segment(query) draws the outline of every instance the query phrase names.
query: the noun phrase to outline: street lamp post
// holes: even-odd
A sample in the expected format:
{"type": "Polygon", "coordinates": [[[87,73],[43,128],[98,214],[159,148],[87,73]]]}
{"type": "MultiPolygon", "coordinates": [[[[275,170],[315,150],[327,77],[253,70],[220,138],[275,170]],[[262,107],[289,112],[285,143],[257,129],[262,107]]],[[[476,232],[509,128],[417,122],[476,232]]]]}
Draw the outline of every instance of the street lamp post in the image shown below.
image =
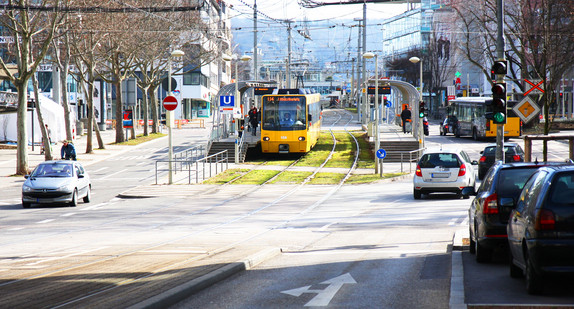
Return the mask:
{"type": "MultiPolygon", "coordinates": [[[[234,96],[236,101],[234,108],[241,108],[241,100],[239,91],[238,86],[239,79],[238,68],[238,60],[235,63],[235,72],[236,76],[235,81],[235,92],[234,96]]],[[[235,151],[234,160],[236,164],[239,163],[239,135],[238,135],[240,123],[236,120],[235,133],[236,138],[235,145],[235,151]]],[[[224,55],[222,59],[225,61],[230,62],[234,59],[237,59],[235,54],[234,57],[228,55],[224,55]]],[[[251,56],[247,55],[243,55],[238,59],[242,61],[247,61],[251,60],[251,56]]]]}
{"type": "MultiPolygon", "coordinates": [[[[363,54],[363,58],[370,59],[375,58],[375,113],[374,117],[375,135],[375,152],[380,148],[380,138],[379,115],[379,101],[378,96],[379,98],[378,89],[378,55],[370,52],[368,52],[363,54]]],[[[375,174],[379,174],[379,167],[380,159],[375,157],[375,174]]],[[[368,85],[366,88],[368,89],[368,85]]]]}
{"type": "MultiPolygon", "coordinates": [[[[408,60],[414,64],[419,63],[419,67],[420,83],[419,81],[420,88],[420,92],[419,102],[423,102],[423,65],[422,61],[423,60],[418,57],[412,57],[408,60]]],[[[421,144],[424,148],[424,133],[422,132],[423,122],[419,118],[418,122],[421,124],[417,126],[417,131],[419,135],[421,144]]],[[[420,113],[420,110],[417,109],[417,112],[420,113]]],[[[415,116],[420,118],[420,116],[415,116]]]]}
{"type": "MultiPolygon", "coordinates": [[[[168,127],[168,161],[169,159],[168,168],[169,169],[168,176],[168,184],[172,185],[173,181],[173,168],[172,164],[173,156],[172,131],[174,112],[173,110],[169,111],[166,111],[166,123],[168,127]]],[[[167,95],[172,95],[171,84],[172,58],[177,57],[181,57],[185,55],[184,51],[178,50],[173,50],[168,58],[168,84],[167,95]]]]}

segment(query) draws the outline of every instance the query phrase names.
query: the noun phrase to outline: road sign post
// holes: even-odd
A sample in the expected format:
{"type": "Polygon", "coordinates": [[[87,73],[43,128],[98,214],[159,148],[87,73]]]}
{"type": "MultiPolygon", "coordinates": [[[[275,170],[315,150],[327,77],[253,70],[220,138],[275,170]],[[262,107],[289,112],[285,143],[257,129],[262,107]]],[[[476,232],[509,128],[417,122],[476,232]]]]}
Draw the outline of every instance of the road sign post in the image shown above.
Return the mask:
{"type": "Polygon", "coordinates": [[[166,96],[163,101],[163,105],[166,110],[166,124],[168,127],[168,160],[169,160],[168,164],[169,168],[168,177],[168,184],[172,184],[173,180],[172,179],[172,160],[173,156],[172,135],[172,128],[174,124],[174,119],[173,110],[177,109],[178,103],[177,99],[173,96],[166,96]]]}
{"type": "Polygon", "coordinates": [[[380,168],[380,176],[382,179],[383,169],[383,160],[386,156],[386,151],[383,149],[379,149],[376,151],[376,155],[379,160],[380,168]]]}

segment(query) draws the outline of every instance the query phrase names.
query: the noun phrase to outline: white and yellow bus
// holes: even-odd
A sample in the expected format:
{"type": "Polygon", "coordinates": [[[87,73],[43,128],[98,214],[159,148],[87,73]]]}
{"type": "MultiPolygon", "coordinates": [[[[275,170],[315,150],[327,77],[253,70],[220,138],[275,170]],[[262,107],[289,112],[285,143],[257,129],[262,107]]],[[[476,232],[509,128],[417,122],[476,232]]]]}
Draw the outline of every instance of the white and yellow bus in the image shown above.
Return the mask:
{"type": "MultiPolygon", "coordinates": [[[[474,140],[485,138],[495,138],[497,134],[497,125],[493,124],[493,121],[485,118],[487,109],[486,102],[493,99],[490,97],[460,97],[450,101],[447,110],[448,115],[455,116],[458,122],[454,130],[455,137],[466,136],[472,136],[474,140]]],[[[507,119],[504,128],[504,137],[507,138],[521,136],[522,123],[519,117],[513,112],[511,107],[512,103],[508,101],[507,108],[507,119]]]]}

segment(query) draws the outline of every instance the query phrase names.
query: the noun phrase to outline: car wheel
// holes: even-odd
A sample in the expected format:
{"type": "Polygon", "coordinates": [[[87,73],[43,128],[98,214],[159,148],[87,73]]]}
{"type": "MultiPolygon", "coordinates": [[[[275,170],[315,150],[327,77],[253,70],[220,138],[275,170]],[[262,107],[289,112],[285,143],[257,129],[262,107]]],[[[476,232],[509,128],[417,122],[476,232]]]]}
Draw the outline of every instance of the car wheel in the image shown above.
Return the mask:
{"type": "Polygon", "coordinates": [[[476,248],[475,247],[476,245],[474,239],[473,241],[473,236],[470,230],[471,230],[469,226],[469,251],[471,254],[475,254],[476,251],[475,250],[476,248]]]}
{"type": "Polygon", "coordinates": [[[543,290],[542,279],[541,275],[537,273],[536,272],[532,264],[532,262],[527,255],[526,262],[526,287],[528,294],[541,294],[543,290]]]}
{"type": "MultiPolygon", "coordinates": [[[[477,240],[475,243],[475,249],[476,261],[479,263],[485,263],[490,262],[491,258],[492,255],[491,250],[488,249],[483,247],[477,240]]],[[[475,235],[477,234],[475,231],[475,235]]]]}
{"type": "Polygon", "coordinates": [[[86,195],[83,199],[84,204],[85,203],[89,203],[91,199],[91,188],[92,187],[88,186],[86,195]]]}
{"type": "Polygon", "coordinates": [[[418,190],[414,189],[413,194],[414,199],[421,199],[422,194],[420,190],[418,190]]]}
{"type": "Polygon", "coordinates": [[[29,208],[31,207],[31,203],[26,202],[22,201],[22,207],[25,208],[29,208]]]}
{"type": "Polygon", "coordinates": [[[72,195],[72,199],[70,203],[69,204],[70,207],[73,207],[77,206],[78,200],[77,201],[78,195],[77,189],[75,189],[72,195]]]}
{"type": "Polygon", "coordinates": [[[515,278],[520,278],[524,276],[523,270],[519,267],[515,265],[513,261],[513,257],[511,252],[509,252],[509,257],[510,273],[510,277],[515,278]]]}

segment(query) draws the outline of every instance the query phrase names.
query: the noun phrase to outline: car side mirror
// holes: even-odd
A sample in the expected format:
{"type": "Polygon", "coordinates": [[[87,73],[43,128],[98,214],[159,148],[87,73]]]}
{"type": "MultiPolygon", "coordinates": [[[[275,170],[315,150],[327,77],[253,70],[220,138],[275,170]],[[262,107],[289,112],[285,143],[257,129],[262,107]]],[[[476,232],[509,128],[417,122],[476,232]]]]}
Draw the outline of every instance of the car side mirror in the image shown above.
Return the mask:
{"type": "Polygon", "coordinates": [[[308,121],[313,121],[312,116],[311,114],[308,114],[308,121]]]}
{"type": "Polygon", "coordinates": [[[470,163],[473,165],[478,165],[478,161],[476,160],[474,160],[470,163]]]}
{"type": "Polygon", "coordinates": [[[84,178],[85,177],[84,174],[78,174],[77,177],[80,178],[84,178]]]}
{"type": "Polygon", "coordinates": [[[461,193],[463,196],[463,197],[476,196],[476,192],[474,187],[472,186],[468,186],[470,187],[464,187],[461,192],[461,193]]]}
{"type": "Polygon", "coordinates": [[[30,175],[28,174],[26,175],[24,175],[25,180],[26,179],[30,178],[30,175]]]}
{"type": "Polygon", "coordinates": [[[480,151],[481,156],[484,152],[485,151],[480,151]]]}

